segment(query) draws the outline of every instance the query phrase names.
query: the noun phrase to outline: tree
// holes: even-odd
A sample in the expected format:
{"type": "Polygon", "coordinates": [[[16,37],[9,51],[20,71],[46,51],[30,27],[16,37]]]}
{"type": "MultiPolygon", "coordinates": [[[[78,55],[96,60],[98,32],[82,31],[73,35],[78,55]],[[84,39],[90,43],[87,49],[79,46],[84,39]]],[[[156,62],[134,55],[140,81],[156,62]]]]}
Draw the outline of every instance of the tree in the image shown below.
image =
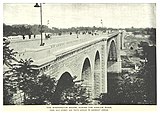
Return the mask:
{"type": "Polygon", "coordinates": [[[13,85],[15,84],[14,81],[16,79],[12,76],[12,72],[10,72],[10,69],[13,67],[12,62],[15,61],[17,62],[18,60],[14,57],[16,57],[16,53],[18,52],[16,52],[12,49],[11,49],[9,45],[10,43],[7,39],[3,38],[3,66],[6,67],[3,72],[3,104],[7,105],[8,104],[14,104],[12,99],[13,95],[16,91],[16,87],[13,85]]]}
{"type": "Polygon", "coordinates": [[[75,83],[73,87],[68,88],[62,92],[59,104],[64,105],[87,105],[91,103],[90,96],[88,92],[87,93],[87,88],[82,86],[82,84],[77,84],[75,83]]]}
{"type": "Polygon", "coordinates": [[[51,102],[53,99],[52,95],[53,96],[55,89],[56,82],[54,78],[49,78],[51,77],[44,74],[40,74],[39,72],[40,71],[36,69],[37,65],[32,65],[33,61],[32,59],[28,59],[22,60],[22,59],[17,63],[13,64],[11,68],[5,73],[4,78],[4,104],[14,104],[14,101],[12,100],[13,94],[14,94],[18,91],[16,90],[22,90],[22,91],[24,94],[23,98],[24,98],[23,104],[36,105],[40,105],[51,104],[51,102]]]}
{"type": "Polygon", "coordinates": [[[112,86],[113,91],[111,92],[105,93],[100,95],[99,102],[100,100],[100,104],[110,105],[121,104],[125,105],[126,104],[148,104],[147,99],[145,88],[144,81],[142,78],[128,76],[124,75],[124,77],[120,80],[118,82],[116,86],[115,84],[113,88],[112,86]]]}
{"type": "Polygon", "coordinates": [[[156,44],[156,29],[155,28],[151,28],[151,29],[149,33],[150,37],[149,36],[149,41],[150,39],[155,46],[156,44]]]}
{"type": "Polygon", "coordinates": [[[23,60],[22,59],[17,63],[12,65],[14,66],[6,72],[5,77],[6,77],[4,81],[5,81],[4,90],[5,90],[4,95],[4,104],[14,104],[12,99],[14,92],[15,94],[17,90],[22,90],[22,91],[24,94],[23,98],[24,98],[23,104],[36,105],[40,105],[51,104],[52,99],[53,101],[53,96],[55,89],[56,82],[54,78],[49,78],[51,77],[44,74],[39,74],[39,72],[36,68],[36,65],[32,65],[33,60],[29,59],[23,60]],[[6,75],[7,74],[9,75],[6,75]]]}
{"type": "Polygon", "coordinates": [[[14,57],[16,57],[17,52],[15,52],[13,48],[12,50],[9,45],[10,45],[10,41],[6,40],[8,39],[3,38],[3,65],[5,65],[9,67],[13,66],[12,65],[12,62],[15,61],[17,62],[18,60],[14,57]]]}
{"type": "Polygon", "coordinates": [[[34,61],[32,59],[28,59],[22,60],[22,59],[19,61],[17,62],[19,63],[13,64],[13,66],[10,71],[11,73],[12,71],[12,78],[13,76],[16,80],[14,81],[17,82],[17,89],[18,87],[20,91],[21,89],[24,93],[24,102],[25,104],[25,99],[26,101],[27,97],[30,97],[31,89],[35,84],[36,84],[37,80],[36,78],[39,73],[40,72],[36,69],[34,69],[38,66],[30,64],[34,61]]]}
{"type": "Polygon", "coordinates": [[[27,83],[31,85],[27,87],[31,88],[30,89],[30,91],[28,91],[28,96],[26,100],[25,98],[25,104],[40,105],[52,104],[51,103],[51,101],[54,99],[53,96],[55,90],[56,84],[56,82],[54,78],[49,78],[51,77],[44,74],[43,74],[37,77],[37,83],[31,83],[33,84],[27,83]]]}
{"type": "Polygon", "coordinates": [[[14,102],[12,98],[13,98],[13,94],[16,93],[16,89],[14,81],[15,80],[12,76],[12,74],[10,74],[10,72],[5,71],[3,74],[3,104],[6,105],[14,104],[14,102]]]}
{"type": "Polygon", "coordinates": [[[3,23],[3,36],[6,37],[11,35],[12,33],[12,27],[3,23]]]}
{"type": "Polygon", "coordinates": [[[144,79],[146,88],[147,95],[147,99],[149,103],[150,101],[150,104],[156,104],[156,46],[150,46],[146,47],[143,47],[144,58],[148,59],[147,60],[147,61],[143,67],[141,69],[139,73],[138,71],[138,76],[144,79]]]}

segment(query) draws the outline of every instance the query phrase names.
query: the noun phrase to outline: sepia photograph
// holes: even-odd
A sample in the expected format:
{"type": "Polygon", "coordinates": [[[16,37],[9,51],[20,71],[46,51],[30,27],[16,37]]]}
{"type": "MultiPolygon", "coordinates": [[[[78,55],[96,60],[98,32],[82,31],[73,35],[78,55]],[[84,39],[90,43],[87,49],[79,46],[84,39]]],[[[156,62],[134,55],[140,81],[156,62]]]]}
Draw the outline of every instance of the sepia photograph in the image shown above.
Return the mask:
{"type": "Polygon", "coordinates": [[[3,86],[3,105],[6,106],[15,105],[19,106],[24,105],[62,106],[71,105],[105,106],[114,105],[157,105],[157,94],[156,51],[156,3],[18,3],[3,3],[3,86]]]}

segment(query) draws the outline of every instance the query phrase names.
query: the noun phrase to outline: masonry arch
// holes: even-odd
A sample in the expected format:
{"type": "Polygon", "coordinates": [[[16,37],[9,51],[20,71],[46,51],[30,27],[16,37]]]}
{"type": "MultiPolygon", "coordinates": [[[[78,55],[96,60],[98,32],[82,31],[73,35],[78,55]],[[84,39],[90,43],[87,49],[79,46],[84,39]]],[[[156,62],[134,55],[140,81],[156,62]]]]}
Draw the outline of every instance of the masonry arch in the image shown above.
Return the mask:
{"type": "Polygon", "coordinates": [[[73,79],[70,73],[68,72],[64,72],[61,76],[59,80],[58,79],[57,87],[58,89],[63,90],[72,86],[73,84],[73,79]]]}
{"type": "Polygon", "coordinates": [[[73,70],[65,65],[62,67],[61,68],[58,73],[56,77],[56,80],[59,80],[64,73],[67,72],[69,73],[72,78],[74,76],[73,71],[73,70]]]}
{"type": "Polygon", "coordinates": [[[72,87],[74,84],[73,79],[70,73],[68,72],[64,72],[60,77],[57,84],[54,94],[54,104],[59,104],[59,100],[60,102],[62,92],[68,88],[72,87]]]}
{"type": "Polygon", "coordinates": [[[130,35],[126,35],[125,34],[124,39],[130,38],[130,35]]]}
{"type": "Polygon", "coordinates": [[[107,62],[110,61],[117,61],[117,49],[115,40],[111,40],[109,44],[107,52],[108,53],[107,56],[108,54],[107,62]]]}
{"type": "Polygon", "coordinates": [[[88,57],[86,58],[85,58],[82,69],[82,75],[83,85],[86,86],[91,87],[91,83],[92,79],[91,74],[91,63],[88,57]]]}
{"type": "Polygon", "coordinates": [[[118,65],[116,64],[118,60],[117,50],[117,46],[115,40],[111,40],[109,43],[108,47],[108,51],[106,52],[108,52],[107,61],[107,91],[110,93],[114,93],[112,92],[116,90],[114,89],[115,85],[115,80],[116,82],[115,78],[117,77],[117,73],[116,72],[114,72],[118,70],[116,66],[118,65]]]}
{"type": "Polygon", "coordinates": [[[100,91],[101,87],[100,89],[101,85],[101,79],[100,75],[101,77],[100,70],[100,55],[99,51],[97,51],[95,56],[94,65],[94,96],[95,98],[99,96],[100,94],[101,89],[100,91]]]}

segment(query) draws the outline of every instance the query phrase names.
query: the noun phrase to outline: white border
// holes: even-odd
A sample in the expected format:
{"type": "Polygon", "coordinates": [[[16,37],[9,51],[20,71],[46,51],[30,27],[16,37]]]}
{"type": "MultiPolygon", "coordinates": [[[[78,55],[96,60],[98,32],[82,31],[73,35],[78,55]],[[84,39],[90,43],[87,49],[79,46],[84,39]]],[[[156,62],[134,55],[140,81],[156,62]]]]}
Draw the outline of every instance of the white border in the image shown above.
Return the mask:
{"type": "MultiPolygon", "coordinates": [[[[160,55],[159,52],[160,46],[159,48],[160,40],[160,32],[159,34],[160,28],[160,21],[159,23],[160,17],[159,19],[160,10],[159,5],[160,7],[160,3],[158,3],[158,0],[92,0],[94,1],[88,0],[58,0],[54,1],[56,0],[26,0],[25,1],[19,0],[1,0],[0,3],[0,20],[1,24],[0,28],[1,38],[0,42],[2,45],[3,29],[3,3],[34,3],[38,2],[53,3],[156,3],[156,22],[157,38],[157,46],[156,44],[157,52],[157,97],[160,96],[159,87],[160,87],[159,78],[160,80],[159,75],[160,73],[158,69],[159,69],[159,59],[160,55]]],[[[2,94],[3,86],[2,79],[3,75],[1,75],[0,84],[1,87],[0,92],[1,92],[0,94],[1,112],[3,113],[5,112],[2,112],[3,108],[3,92],[2,94]]],[[[1,74],[3,73],[3,60],[1,55],[0,59],[1,63],[0,70],[1,74]]],[[[0,48],[0,52],[2,56],[3,54],[3,49],[1,44],[0,48]]],[[[158,104],[157,107],[160,107],[159,104],[160,99],[158,97],[157,100],[158,104]]],[[[157,108],[158,111],[155,113],[159,113],[160,112],[160,108],[157,108]]],[[[36,111],[38,112],[33,112],[36,113],[47,113],[45,112],[40,112],[36,111]]],[[[103,113],[111,113],[109,112],[100,112],[103,113]]],[[[134,112],[126,112],[129,113],[136,113],[134,112]]],[[[29,112],[22,112],[25,113],[31,113],[29,112]]],[[[51,113],[57,113],[55,112],[48,112],[51,113]]],[[[84,113],[82,112],[75,112],[78,113],[84,113]]],[[[13,112],[11,113],[15,113],[17,114],[17,112],[13,112]]],[[[120,113],[125,113],[123,112],[117,112],[120,113]]],[[[73,113],[71,112],[66,112],[69,113],[73,113]]],[[[154,113],[152,112],[147,112],[150,113],[154,113]]],[[[145,114],[147,113],[146,111],[145,114]]],[[[21,111],[20,113],[22,113],[21,111]]],[[[88,111],[87,113],[89,113],[88,111]]],[[[93,113],[92,111],[91,113],[93,113]]],[[[97,113],[99,113],[98,111],[97,113]]]]}

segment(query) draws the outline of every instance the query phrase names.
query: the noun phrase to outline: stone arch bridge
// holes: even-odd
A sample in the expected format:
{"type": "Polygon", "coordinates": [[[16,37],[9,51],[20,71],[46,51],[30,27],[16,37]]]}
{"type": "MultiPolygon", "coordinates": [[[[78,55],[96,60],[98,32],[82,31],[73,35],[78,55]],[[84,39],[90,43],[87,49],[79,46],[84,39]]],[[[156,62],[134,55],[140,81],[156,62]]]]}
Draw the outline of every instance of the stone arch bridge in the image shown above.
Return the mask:
{"type": "MultiPolygon", "coordinates": [[[[88,87],[91,92],[90,91],[91,96],[95,98],[96,97],[100,95],[100,93],[107,93],[108,82],[107,81],[107,74],[108,72],[119,73],[121,72],[121,64],[120,51],[123,47],[123,38],[124,36],[122,32],[117,31],[109,34],[104,37],[99,37],[80,43],[76,45],[67,46],[67,47],[59,49],[55,51],[55,50],[52,49],[57,46],[53,45],[50,45],[50,47],[44,48],[37,50],[29,50],[24,53],[22,53],[22,57],[27,58],[31,55],[35,61],[35,64],[37,64],[40,71],[50,75],[50,76],[54,77],[58,80],[61,78],[66,76],[66,77],[70,76],[72,77],[77,76],[76,80],[83,80],[83,85],[88,87]]],[[[60,45],[65,45],[63,44],[57,44],[60,45]]],[[[70,43],[69,41],[68,44],[70,43]]]]}

